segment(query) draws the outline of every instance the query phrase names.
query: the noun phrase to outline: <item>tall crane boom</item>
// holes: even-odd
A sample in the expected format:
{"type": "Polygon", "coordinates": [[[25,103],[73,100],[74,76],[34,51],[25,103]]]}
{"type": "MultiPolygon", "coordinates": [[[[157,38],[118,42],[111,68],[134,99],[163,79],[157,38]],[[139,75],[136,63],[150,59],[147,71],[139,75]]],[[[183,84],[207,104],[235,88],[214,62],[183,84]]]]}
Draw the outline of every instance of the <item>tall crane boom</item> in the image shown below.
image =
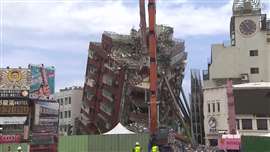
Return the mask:
{"type": "Polygon", "coordinates": [[[145,0],[140,0],[139,4],[140,8],[139,6],[140,10],[140,22],[141,38],[141,44],[142,46],[141,51],[143,55],[147,55],[148,54],[147,47],[147,43],[146,28],[146,24],[145,9],[145,0]]]}
{"type": "Polygon", "coordinates": [[[156,52],[157,44],[155,28],[156,22],[156,1],[154,0],[149,0],[148,3],[149,24],[149,46],[150,66],[150,132],[152,135],[156,133],[157,133],[158,123],[157,112],[157,65],[156,52]]]}

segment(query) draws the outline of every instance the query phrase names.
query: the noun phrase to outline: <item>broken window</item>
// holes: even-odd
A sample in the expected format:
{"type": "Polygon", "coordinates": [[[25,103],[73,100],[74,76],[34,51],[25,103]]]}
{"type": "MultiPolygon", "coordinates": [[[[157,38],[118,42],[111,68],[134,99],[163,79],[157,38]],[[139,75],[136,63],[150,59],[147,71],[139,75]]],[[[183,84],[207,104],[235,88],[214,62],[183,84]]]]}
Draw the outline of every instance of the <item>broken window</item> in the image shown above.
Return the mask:
{"type": "Polygon", "coordinates": [[[113,105],[112,105],[108,102],[101,102],[100,104],[100,108],[101,110],[109,115],[113,114],[112,113],[112,111],[113,105]]]}
{"type": "Polygon", "coordinates": [[[108,85],[111,86],[112,86],[113,80],[112,76],[108,75],[109,74],[104,74],[103,77],[102,82],[103,80],[103,83],[108,85]]]}
{"type": "Polygon", "coordinates": [[[112,93],[105,89],[103,89],[102,92],[103,97],[107,98],[108,100],[113,101],[113,97],[112,93]]]}

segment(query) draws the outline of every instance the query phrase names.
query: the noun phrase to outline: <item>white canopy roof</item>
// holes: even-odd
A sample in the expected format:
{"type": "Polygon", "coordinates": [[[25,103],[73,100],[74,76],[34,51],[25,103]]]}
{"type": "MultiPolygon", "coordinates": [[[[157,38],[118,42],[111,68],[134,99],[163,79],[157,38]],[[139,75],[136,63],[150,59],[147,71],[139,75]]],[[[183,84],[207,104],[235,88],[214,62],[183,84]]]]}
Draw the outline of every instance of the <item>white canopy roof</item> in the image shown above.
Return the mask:
{"type": "Polygon", "coordinates": [[[104,135],[115,134],[135,134],[135,133],[131,131],[126,128],[120,123],[119,123],[115,126],[116,127],[111,130],[105,133],[104,134],[104,135]]]}

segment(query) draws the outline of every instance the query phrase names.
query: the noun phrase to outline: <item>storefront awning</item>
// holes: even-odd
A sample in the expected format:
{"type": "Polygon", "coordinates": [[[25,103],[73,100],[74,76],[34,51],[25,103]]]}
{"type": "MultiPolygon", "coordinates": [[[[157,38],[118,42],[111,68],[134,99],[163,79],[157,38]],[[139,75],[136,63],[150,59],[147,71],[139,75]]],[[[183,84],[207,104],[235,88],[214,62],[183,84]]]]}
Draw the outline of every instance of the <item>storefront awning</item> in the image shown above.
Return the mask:
{"type": "Polygon", "coordinates": [[[28,117],[0,117],[0,125],[4,125],[19,124],[24,124],[27,118],[28,117]]]}

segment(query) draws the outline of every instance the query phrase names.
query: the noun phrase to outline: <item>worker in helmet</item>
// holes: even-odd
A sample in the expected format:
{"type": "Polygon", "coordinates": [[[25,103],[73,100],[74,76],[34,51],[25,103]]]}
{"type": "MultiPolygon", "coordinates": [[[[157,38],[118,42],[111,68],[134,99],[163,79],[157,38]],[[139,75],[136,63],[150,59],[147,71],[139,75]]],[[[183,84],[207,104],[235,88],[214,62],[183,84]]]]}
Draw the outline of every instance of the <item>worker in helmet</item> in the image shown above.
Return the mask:
{"type": "Polygon", "coordinates": [[[22,152],[22,147],[20,145],[17,149],[18,152],[22,152]]]}
{"type": "Polygon", "coordinates": [[[133,147],[133,152],[142,152],[142,149],[139,142],[136,142],[134,149],[133,147]]]}
{"type": "Polygon", "coordinates": [[[151,150],[151,152],[159,152],[159,149],[157,145],[155,144],[153,144],[151,150]]]}

